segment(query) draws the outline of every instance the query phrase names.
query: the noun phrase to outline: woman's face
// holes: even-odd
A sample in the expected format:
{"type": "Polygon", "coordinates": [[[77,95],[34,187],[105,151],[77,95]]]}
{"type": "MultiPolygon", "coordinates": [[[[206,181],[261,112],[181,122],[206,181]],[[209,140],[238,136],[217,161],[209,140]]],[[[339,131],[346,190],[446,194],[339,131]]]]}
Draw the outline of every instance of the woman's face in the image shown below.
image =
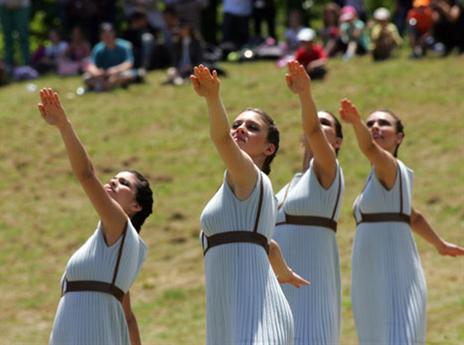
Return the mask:
{"type": "Polygon", "coordinates": [[[251,110],[246,110],[237,116],[237,117],[233,123],[230,131],[233,139],[241,149],[247,153],[253,160],[258,157],[262,156],[266,157],[274,153],[275,149],[274,144],[268,142],[267,138],[268,134],[268,126],[259,114],[251,110]]]}
{"type": "Polygon", "coordinates": [[[137,179],[135,175],[130,172],[126,171],[122,171],[109,180],[110,181],[103,186],[108,195],[120,205],[129,217],[131,217],[142,209],[137,202],[135,197],[137,189],[137,179]]]}
{"type": "Polygon", "coordinates": [[[338,138],[336,134],[336,124],[334,118],[328,113],[323,111],[319,111],[317,114],[320,122],[321,128],[330,145],[334,148],[334,150],[340,149],[342,142],[342,138],[338,138]]]}
{"type": "Polygon", "coordinates": [[[379,146],[393,154],[396,148],[401,142],[403,138],[403,133],[396,133],[396,120],[393,116],[386,112],[380,111],[375,111],[368,117],[366,121],[366,125],[370,131],[371,135],[374,140],[379,146]]]}

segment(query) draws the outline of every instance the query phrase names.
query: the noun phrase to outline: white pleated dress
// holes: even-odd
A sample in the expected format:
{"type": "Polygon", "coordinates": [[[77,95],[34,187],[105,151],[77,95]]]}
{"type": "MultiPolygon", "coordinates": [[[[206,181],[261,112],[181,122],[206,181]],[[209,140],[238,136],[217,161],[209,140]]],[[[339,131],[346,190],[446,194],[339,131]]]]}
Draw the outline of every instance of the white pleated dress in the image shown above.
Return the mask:
{"type": "MultiPolygon", "coordinates": [[[[293,337],[293,320],[289,306],[272,269],[266,252],[261,246],[250,243],[229,243],[210,248],[206,254],[204,260],[206,287],[206,345],[291,345],[293,337]]],[[[232,231],[253,231],[258,209],[260,186],[260,179],[263,180],[263,199],[257,232],[271,239],[274,226],[276,207],[271,183],[265,173],[259,172],[257,184],[248,199],[241,201],[234,195],[225,178],[223,184],[206,206],[201,215],[201,223],[203,231],[206,236],[232,231]]],[[[208,248],[203,237],[203,249],[208,248]]]]}
{"type": "MultiPolygon", "coordinates": [[[[352,264],[352,298],[353,312],[360,344],[365,345],[379,344],[386,345],[417,345],[425,343],[426,316],[426,282],[411,228],[406,222],[392,222],[362,223],[358,224],[353,245],[352,264]]],[[[413,178],[413,172],[398,160],[398,171],[395,183],[391,190],[386,190],[377,178],[373,169],[370,174],[364,190],[358,197],[354,205],[354,213],[357,223],[361,220],[361,213],[403,213],[410,216],[413,178]]]]}
{"type": "MultiPolygon", "coordinates": [[[[288,286],[281,286],[292,310],[295,326],[294,345],[324,345],[339,344],[341,311],[341,291],[339,255],[335,231],[326,227],[306,225],[282,224],[275,227],[274,238],[279,244],[289,266],[301,276],[311,281],[311,285],[302,287],[298,289],[288,286]]],[[[329,188],[325,189],[319,182],[313,168],[313,160],[309,168],[304,174],[296,174],[289,185],[285,186],[277,195],[278,203],[283,206],[278,210],[277,223],[284,222],[285,214],[303,216],[316,216],[338,220],[344,190],[343,173],[337,162],[337,172],[335,180],[329,188]]]]}
{"type": "MultiPolygon", "coordinates": [[[[121,303],[112,295],[107,293],[91,291],[67,292],[60,299],[49,342],[50,345],[130,345],[127,323],[121,303]]],[[[101,223],[99,223],[95,232],[72,256],[68,262],[64,275],[68,281],[95,281],[111,283],[116,263],[122,236],[111,246],[107,246],[103,234],[101,223]]],[[[132,285],[140,269],[146,254],[146,246],[129,220],[115,284],[126,293],[132,285]]],[[[62,280],[62,286],[66,283],[62,280]]]]}

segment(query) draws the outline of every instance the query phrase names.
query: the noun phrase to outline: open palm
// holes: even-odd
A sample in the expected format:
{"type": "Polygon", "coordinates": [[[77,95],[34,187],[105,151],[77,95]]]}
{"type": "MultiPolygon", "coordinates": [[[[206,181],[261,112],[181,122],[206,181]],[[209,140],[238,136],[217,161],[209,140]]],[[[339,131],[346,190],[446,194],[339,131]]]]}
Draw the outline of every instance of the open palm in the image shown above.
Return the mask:
{"type": "Polygon", "coordinates": [[[339,112],[341,117],[344,121],[348,123],[352,123],[359,120],[360,119],[360,115],[355,105],[349,100],[345,98],[341,102],[339,112]]]}
{"type": "Polygon", "coordinates": [[[310,88],[310,78],[305,69],[297,60],[293,60],[288,63],[288,72],[286,75],[286,80],[288,88],[294,93],[299,94],[297,93],[309,92],[310,88]]]}
{"type": "Polygon", "coordinates": [[[211,74],[208,68],[202,65],[194,67],[194,74],[190,78],[192,82],[193,87],[196,93],[200,96],[207,98],[215,97],[219,95],[220,80],[218,78],[217,73],[214,69],[211,74]]]}
{"type": "Polygon", "coordinates": [[[41,103],[38,104],[38,107],[43,119],[49,124],[58,127],[66,122],[66,116],[58,95],[55,91],[50,88],[44,88],[40,90],[40,95],[41,103]]]}

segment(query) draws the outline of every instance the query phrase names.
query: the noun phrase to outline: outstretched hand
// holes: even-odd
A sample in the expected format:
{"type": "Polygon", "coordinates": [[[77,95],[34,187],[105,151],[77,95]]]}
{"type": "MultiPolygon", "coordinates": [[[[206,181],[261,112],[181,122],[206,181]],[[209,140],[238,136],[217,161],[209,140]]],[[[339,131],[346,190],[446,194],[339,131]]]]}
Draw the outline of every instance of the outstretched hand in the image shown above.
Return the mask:
{"type": "Polygon", "coordinates": [[[452,243],[447,242],[443,241],[442,245],[438,248],[437,249],[440,254],[444,256],[454,256],[452,257],[459,256],[464,256],[464,248],[458,246],[452,243]]]}
{"type": "Polygon", "coordinates": [[[292,60],[287,65],[288,69],[288,73],[286,75],[286,80],[288,88],[295,94],[306,93],[310,92],[310,83],[311,79],[303,66],[296,60],[292,60]]]}
{"type": "Polygon", "coordinates": [[[341,100],[340,109],[339,108],[340,117],[346,122],[351,124],[361,119],[360,115],[355,105],[348,99],[345,98],[341,100]]]}
{"type": "Polygon", "coordinates": [[[280,274],[277,278],[279,283],[282,284],[289,284],[297,288],[300,288],[301,286],[310,285],[310,281],[306,280],[297,274],[292,270],[290,269],[289,268],[285,274],[280,274]]]}
{"type": "Polygon", "coordinates": [[[40,97],[41,101],[38,105],[39,110],[43,118],[48,124],[59,127],[65,124],[67,120],[66,116],[58,95],[53,89],[49,88],[44,88],[40,90],[40,97]]]}
{"type": "Polygon", "coordinates": [[[200,96],[207,98],[211,98],[218,97],[219,95],[220,80],[218,78],[217,73],[214,69],[211,74],[208,68],[200,64],[194,68],[194,73],[190,77],[193,87],[196,93],[200,96]]]}

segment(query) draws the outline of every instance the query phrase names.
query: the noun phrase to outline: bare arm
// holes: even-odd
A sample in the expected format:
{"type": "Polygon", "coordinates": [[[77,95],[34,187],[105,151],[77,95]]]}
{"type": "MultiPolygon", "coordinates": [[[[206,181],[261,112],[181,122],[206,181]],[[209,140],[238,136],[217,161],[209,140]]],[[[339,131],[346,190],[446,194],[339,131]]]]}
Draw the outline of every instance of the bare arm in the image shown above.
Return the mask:
{"type": "Polygon", "coordinates": [[[95,77],[103,75],[105,72],[105,71],[99,68],[94,64],[93,63],[89,63],[89,64],[87,67],[87,71],[90,75],[95,77]]]}
{"type": "Polygon", "coordinates": [[[314,69],[320,67],[324,66],[326,64],[327,60],[326,58],[322,58],[315,60],[309,63],[307,67],[308,72],[309,72],[314,69]]]}
{"type": "Polygon", "coordinates": [[[335,153],[324,134],[321,127],[314,102],[311,94],[310,79],[303,66],[294,60],[288,63],[288,72],[286,76],[287,85],[292,92],[298,94],[300,100],[302,121],[304,132],[308,139],[310,148],[314,158],[314,166],[316,175],[324,188],[328,188],[335,179],[337,166],[335,153]]]}
{"type": "Polygon", "coordinates": [[[121,73],[127,71],[131,69],[133,65],[133,63],[129,61],[126,61],[118,65],[112,67],[107,70],[108,74],[116,74],[121,73]]]}
{"type": "Polygon", "coordinates": [[[273,269],[273,270],[277,277],[279,283],[283,284],[287,283],[292,285],[298,288],[305,285],[309,285],[311,283],[292,271],[292,270],[287,264],[285,260],[282,255],[280,248],[278,244],[275,240],[271,240],[269,250],[269,260],[273,269]]]}
{"type": "Polygon", "coordinates": [[[426,218],[419,212],[413,208],[411,210],[411,226],[414,232],[415,232],[424,239],[435,247],[438,252],[442,255],[455,256],[460,256],[464,255],[464,248],[463,248],[451,243],[449,243],[444,240],[436,233],[428,222],[426,218]]]}
{"type": "Polygon", "coordinates": [[[141,345],[140,333],[139,330],[137,320],[134,313],[133,312],[131,307],[130,296],[129,292],[127,292],[124,297],[122,303],[123,308],[128,326],[129,334],[131,345],[141,345]]]}
{"type": "Polygon", "coordinates": [[[341,102],[340,115],[343,120],[353,126],[358,144],[358,145],[362,152],[368,159],[373,166],[377,177],[387,189],[391,189],[394,185],[397,171],[397,163],[395,157],[390,153],[382,148],[373,140],[369,131],[365,124],[362,121],[356,106],[347,99],[343,99],[341,102]]]}
{"type": "Polygon", "coordinates": [[[57,93],[50,88],[40,90],[41,102],[38,107],[43,118],[48,124],[55,126],[59,129],[74,174],[79,181],[102,221],[104,231],[108,244],[111,245],[119,238],[123,231],[128,217],[118,203],[111,199],[104,189],[102,184],[97,177],[91,161],[83,145],[74,130],[64,111],[57,93]]]}
{"type": "Polygon", "coordinates": [[[191,76],[192,85],[197,94],[205,98],[208,108],[210,128],[210,136],[215,146],[226,166],[232,187],[236,196],[240,199],[245,199],[250,195],[254,188],[257,180],[257,173],[256,168],[251,158],[237,146],[231,135],[226,111],[219,93],[220,82],[215,71],[212,74],[204,65],[200,65],[194,68],[194,75],[191,76]]]}

